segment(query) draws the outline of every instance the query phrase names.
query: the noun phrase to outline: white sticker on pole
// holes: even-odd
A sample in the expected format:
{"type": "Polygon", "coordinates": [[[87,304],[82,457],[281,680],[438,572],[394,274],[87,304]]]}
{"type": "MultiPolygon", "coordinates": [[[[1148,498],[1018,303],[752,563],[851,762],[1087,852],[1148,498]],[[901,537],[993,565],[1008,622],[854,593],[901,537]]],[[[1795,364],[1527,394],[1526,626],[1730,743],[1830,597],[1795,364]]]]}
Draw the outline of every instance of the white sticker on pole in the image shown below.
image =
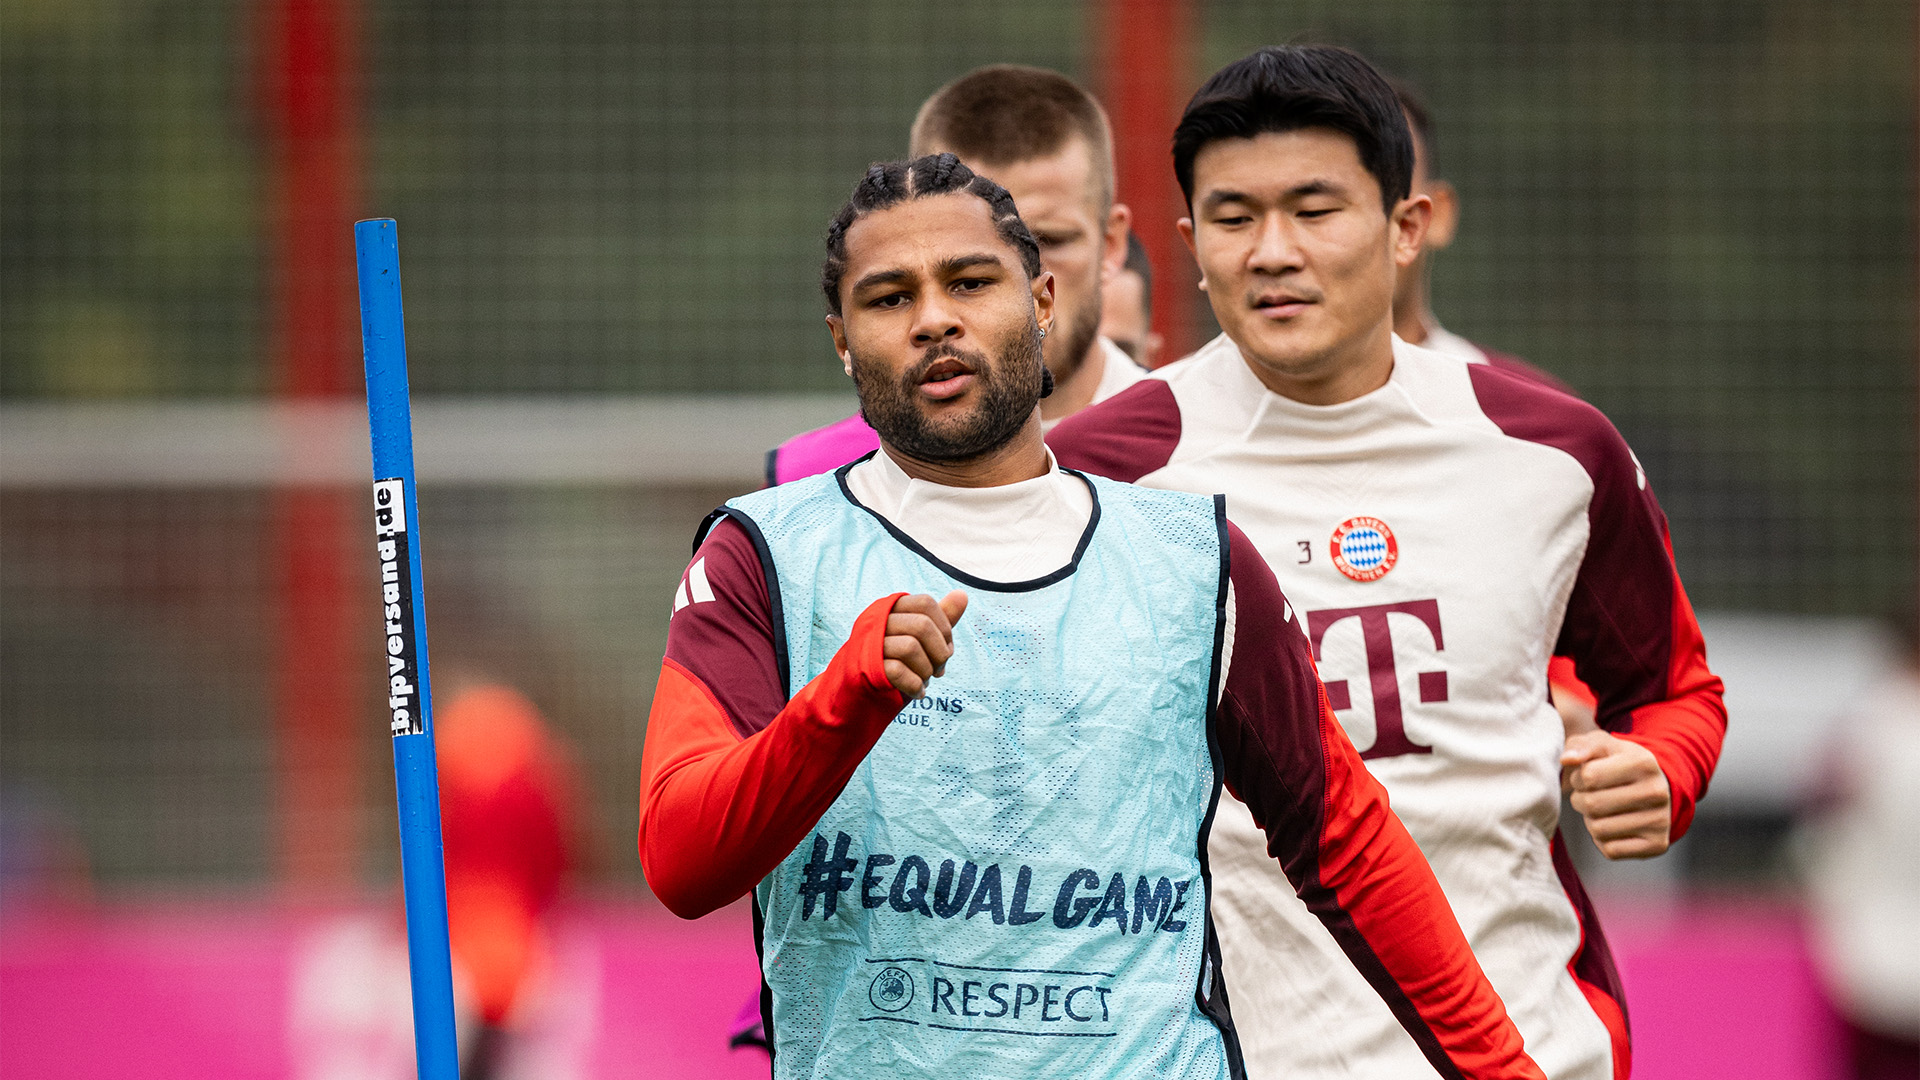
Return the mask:
{"type": "Polygon", "coordinates": [[[390,732],[394,737],[425,732],[419,701],[413,597],[405,504],[405,484],[403,479],[385,479],[374,483],[374,512],[377,550],[381,575],[381,597],[385,632],[383,650],[387,665],[387,702],[391,716],[390,732]]]}

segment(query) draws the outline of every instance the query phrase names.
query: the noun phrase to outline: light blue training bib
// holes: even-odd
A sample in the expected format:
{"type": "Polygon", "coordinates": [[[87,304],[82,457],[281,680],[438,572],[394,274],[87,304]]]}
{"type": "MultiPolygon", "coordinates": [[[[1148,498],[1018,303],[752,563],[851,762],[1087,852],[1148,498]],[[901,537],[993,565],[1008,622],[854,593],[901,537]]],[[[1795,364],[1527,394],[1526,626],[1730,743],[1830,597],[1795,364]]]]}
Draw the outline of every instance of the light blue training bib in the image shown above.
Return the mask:
{"type": "Polygon", "coordinates": [[[722,511],[744,525],[761,551],[784,645],[789,696],[822,672],[868,604],[895,591],[970,594],[946,674],[900,713],[809,837],[755,891],[776,1078],[1221,1077],[1241,1074],[1209,922],[1204,838],[1219,789],[1210,733],[1226,588],[1225,521],[1219,500],[1089,478],[1096,508],[1072,564],[1044,578],[1015,584],[986,582],[945,565],[852,498],[843,469],[735,499],[722,511]]]}

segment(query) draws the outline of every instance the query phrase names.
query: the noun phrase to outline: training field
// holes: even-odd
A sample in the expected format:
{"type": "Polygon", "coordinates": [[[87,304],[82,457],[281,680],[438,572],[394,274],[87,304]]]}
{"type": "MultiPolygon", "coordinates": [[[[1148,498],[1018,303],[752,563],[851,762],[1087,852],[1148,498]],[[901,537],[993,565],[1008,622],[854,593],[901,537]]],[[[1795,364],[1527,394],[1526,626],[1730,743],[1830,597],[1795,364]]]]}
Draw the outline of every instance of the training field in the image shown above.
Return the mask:
{"type": "Polygon", "coordinates": [[[1865,696],[1901,677],[1889,616],[1916,594],[1917,349],[1916,14],[1911,0],[1299,0],[989,0],[983,3],[747,0],[101,0],[21,2],[0,37],[0,967],[0,1077],[372,1080],[413,1075],[381,554],[375,548],[352,222],[392,216],[402,237],[423,585],[438,709],[461,699],[466,743],[440,746],[448,835],[517,838],[450,853],[463,1026],[503,1002],[497,1079],[764,1077],[764,1053],[727,1047],[759,982],[747,907],[682,923],[649,892],[635,849],[642,746],[690,542],[708,510],[762,484],[769,447],[852,414],[858,404],[827,333],[819,281],[826,224],[870,163],[903,156],[916,108],[934,89],[977,65],[1003,61],[1057,68],[1099,95],[1112,118],[1117,189],[1152,268],[1151,323],[1173,362],[1219,332],[1175,223],[1185,213],[1168,154],[1173,122],[1204,75],[1266,43],[1348,44],[1418,86],[1434,113],[1434,169],[1459,192],[1460,234],[1432,263],[1432,309],[1451,331],[1547,369],[1614,421],[1670,519],[1672,548],[1731,713],[1724,756],[1690,834],[1659,861],[1609,865],[1563,809],[1570,849],[1603,914],[1627,994],[1637,1080],[1844,1080],[1844,1029],[1812,886],[1850,775],[1881,752],[1846,754],[1865,696]],[[538,878],[538,900],[500,902],[493,873],[538,878]]]}

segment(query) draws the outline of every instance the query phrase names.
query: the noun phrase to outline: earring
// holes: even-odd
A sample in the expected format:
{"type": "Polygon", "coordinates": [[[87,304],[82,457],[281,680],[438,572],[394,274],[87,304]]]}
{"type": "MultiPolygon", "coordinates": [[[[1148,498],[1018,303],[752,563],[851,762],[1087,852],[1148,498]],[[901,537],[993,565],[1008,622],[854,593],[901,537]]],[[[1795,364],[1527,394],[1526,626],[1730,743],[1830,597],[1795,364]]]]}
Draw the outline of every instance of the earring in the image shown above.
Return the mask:
{"type": "Polygon", "coordinates": [[[1048,327],[1040,327],[1038,331],[1039,337],[1043,339],[1046,337],[1048,331],[1048,327]]]}

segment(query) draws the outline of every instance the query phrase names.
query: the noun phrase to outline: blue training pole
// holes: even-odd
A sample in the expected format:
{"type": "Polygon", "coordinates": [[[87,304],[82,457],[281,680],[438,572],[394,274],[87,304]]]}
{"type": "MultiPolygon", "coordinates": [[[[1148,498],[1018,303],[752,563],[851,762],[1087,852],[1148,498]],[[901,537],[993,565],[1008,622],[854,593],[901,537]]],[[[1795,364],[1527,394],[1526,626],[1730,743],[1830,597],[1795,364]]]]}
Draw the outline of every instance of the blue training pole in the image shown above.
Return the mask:
{"type": "Polygon", "coordinates": [[[446,892],[434,746],[409,399],[395,221],[371,218],[354,225],[372,453],[375,531],[380,566],[387,686],[398,796],[399,824],[418,1075],[421,1080],[458,1080],[446,892]]]}

